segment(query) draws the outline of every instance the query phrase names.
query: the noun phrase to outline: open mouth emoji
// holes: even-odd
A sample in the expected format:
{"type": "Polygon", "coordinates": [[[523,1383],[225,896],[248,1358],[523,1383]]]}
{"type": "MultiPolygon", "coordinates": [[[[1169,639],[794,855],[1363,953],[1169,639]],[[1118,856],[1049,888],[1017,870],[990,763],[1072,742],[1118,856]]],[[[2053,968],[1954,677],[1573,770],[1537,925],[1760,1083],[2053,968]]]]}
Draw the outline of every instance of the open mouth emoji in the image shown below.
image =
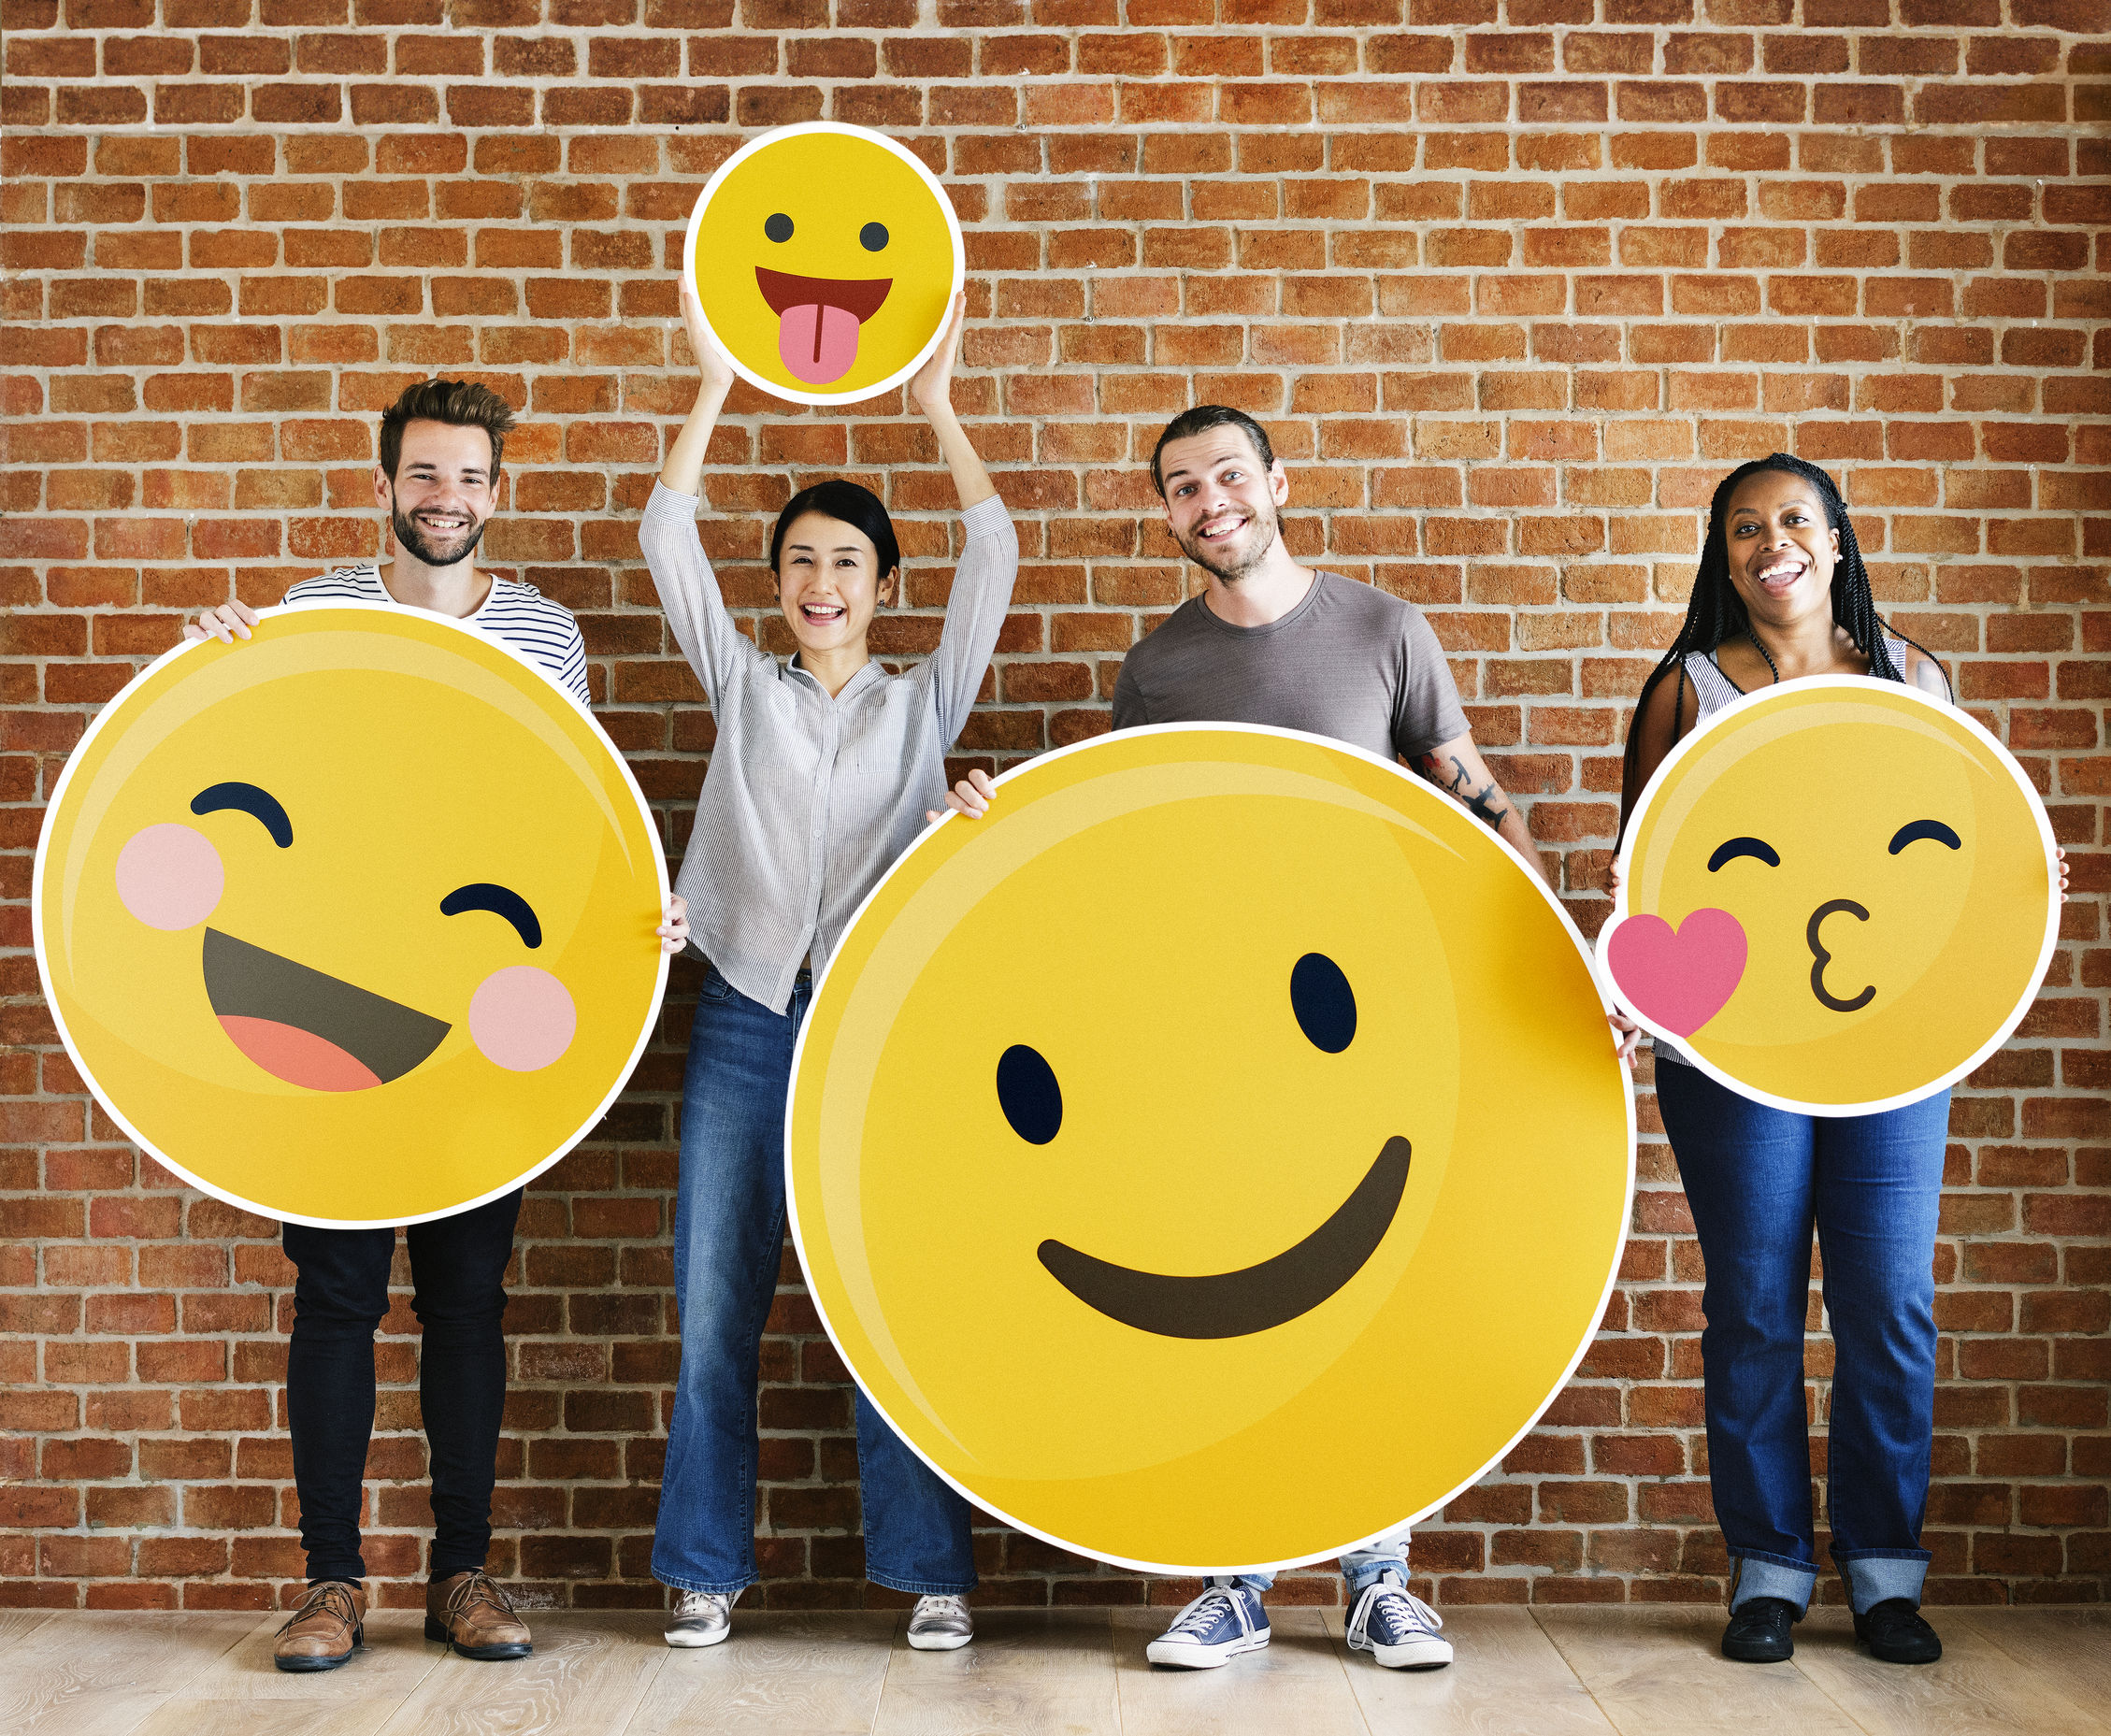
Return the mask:
{"type": "Polygon", "coordinates": [[[464,623],[391,605],[334,605],[266,610],[248,641],[190,643],[157,661],[103,710],[69,761],[46,819],[33,896],[39,971],[70,1056],[117,1126],[166,1169],[233,1205],[280,1220],[341,1227],[392,1226],[444,1217],[524,1184],[597,1126],[653,1028],[665,966],[651,931],[665,899],[662,852],[651,815],[618,753],[579,703],[526,660],[464,623]]]}

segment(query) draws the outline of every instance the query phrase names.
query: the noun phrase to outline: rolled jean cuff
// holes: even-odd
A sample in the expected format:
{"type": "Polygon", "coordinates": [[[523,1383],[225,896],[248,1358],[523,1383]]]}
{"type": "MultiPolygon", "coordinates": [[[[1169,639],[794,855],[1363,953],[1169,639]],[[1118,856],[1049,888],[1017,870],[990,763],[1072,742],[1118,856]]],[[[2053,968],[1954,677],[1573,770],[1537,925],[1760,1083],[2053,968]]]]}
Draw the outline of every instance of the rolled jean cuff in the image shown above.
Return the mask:
{"type": "Polygon", "coordinates": [[[653,1578],[668,1588],[680,1592],[727,1596],[735,1600],[751,1585],[758,1582],[759,1574],[733,1582],[711,1583],[662,1571],[655,1563],[652,1570],[653,1578]]]}
{"type": "Polygon", "coordinates": [[[1732,1612],[1757,1598],[1774,1598],[1788,1602],[1802,1613],[1807,1610],[1819,1571],[1815,1563],[1801,1563],[1787,1557],[1753,1553],[1740,1553],[1733,1556],[1736,1567],[1730,1605],[1732,1612]]]}
{"type": "Polygon", "coordinates": [[[869,1567],[867,1576],[873,1584],[906,1594],[917,1596],[968,1596],[977,1588],[979,1580],[972,1575],[963,1583],[942,1583],[935,1581],[915,1581],[871,1571],[869,1567]]]}
{"type": "Polygon", "coordinates": [[[1918,1608],[1931,1557],[1924,1551],[1875,1551],[1832,1552],[1833,1562],[1847,1588],[1852,1611],[1860,1615],[1885,1601],[1902,1598],[1918,1608]]]}
{"type": "Polygon", "coordinates": [[[1264,1594],[1272,1587],[1274,1577],[1273,1572],[1251,1572],[1228,1575],[1214,1574],[1206,1576],[1205,1583],[1209,1587],[1219,1588],[1238,1587],[1264,1594]]]}

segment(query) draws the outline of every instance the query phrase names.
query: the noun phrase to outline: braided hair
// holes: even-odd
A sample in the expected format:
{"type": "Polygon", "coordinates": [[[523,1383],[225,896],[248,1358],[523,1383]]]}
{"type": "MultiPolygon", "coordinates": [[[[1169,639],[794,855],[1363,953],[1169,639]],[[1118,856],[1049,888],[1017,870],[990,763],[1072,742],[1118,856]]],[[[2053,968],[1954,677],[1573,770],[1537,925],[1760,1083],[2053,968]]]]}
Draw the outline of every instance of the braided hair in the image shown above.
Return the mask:
{"type": "Polygon", "coordinates": [[[1903,682],[1907,679],[1888,650],[1887,632],[1925,652],[1925,648],[1888,626],[1876,610],[1868,574],[1844,499],[1829,475],[1816,464],[1777,452],[1736,467],[1714,489],[1708,527],[1685,622],[1673,641],[1645,682],[1632,716],[1625,748],[1622,827],[1640,786],[1637,775],[1641,722],[1653,692],[1667,676],[1681,682],[1675,691],[1672,739],[1675,742],[1683,732],[1684,659],[1690,653],[1707,653],[1738,635],[1747,637],[1779,681],[1772,657],[1752,629],[1747,610],[1730,581],[1725,522],[1728,506],[1740,484],[1751,475],[1772,472],[1795,476],[1812,485],[1841,547],[1830,591],[1833,621],[1870,661],[1870,676],[1903,682]]]}

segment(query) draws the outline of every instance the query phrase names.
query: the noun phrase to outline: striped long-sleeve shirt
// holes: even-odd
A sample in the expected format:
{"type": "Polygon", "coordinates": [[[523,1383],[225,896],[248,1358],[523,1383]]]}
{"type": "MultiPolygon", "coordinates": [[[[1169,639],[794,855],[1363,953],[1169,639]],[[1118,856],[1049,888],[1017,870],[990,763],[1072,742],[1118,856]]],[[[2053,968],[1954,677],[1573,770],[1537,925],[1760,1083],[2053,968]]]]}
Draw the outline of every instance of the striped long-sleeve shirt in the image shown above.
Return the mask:
{"type": "MultiPolygon", "coordinates": [[[[570,611],[528,583],[495,577],[483,604],[462,623],[493,637],[539,667],[583,705],[591,705],[582,635],[570,611]]],[[[284,595],[286,604],[323,604],[336,602],[394,603],[372,563],[341,568],[293,585],[284,595]]]]}
{"type": "Polygon", "coordinates": [[[1018,567],[1018,538],[1001,500],[992,496],[962,512],[965,545],[956,566],[939,644],[931,655],[898,677],[869,661],[833,696],[795,661],[783,665],[738,630],[726,610],[696,530],[697,498],[655,484],[640,524],[640,544],[677,640],[706,691],[718,730],[677,889],[687,900],[695,940],[734,988],[781,1013],[789,1002],[798,968],[810,956],[823,968],[865,896],[925,825],[925,811],[944,806],[944,755],[966,723],[1004,621],[1018,567]]]}

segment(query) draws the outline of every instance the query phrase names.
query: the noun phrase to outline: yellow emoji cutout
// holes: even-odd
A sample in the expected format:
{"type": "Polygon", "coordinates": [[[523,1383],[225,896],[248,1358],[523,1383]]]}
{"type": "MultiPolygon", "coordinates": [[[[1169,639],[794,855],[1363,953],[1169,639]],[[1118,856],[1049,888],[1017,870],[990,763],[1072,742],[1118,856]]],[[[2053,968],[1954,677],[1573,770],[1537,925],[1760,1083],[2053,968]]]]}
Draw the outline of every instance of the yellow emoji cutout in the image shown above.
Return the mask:
{"type": "Polygon", "coordinates": [[[1632,1100],[1584,945],[1539,878],[1477,821],[1396,766],[1316,737],[1257,727],[1166,725],[1056,751],[1005,775],[988,818],[941,820],[874,889],[817,988],[796,1064],[786,1140],[795,1230],[815,1302],[855,1379],[906,1442],[971,1500],[1059,1546],[1134,1568],[1183,1572],[1321,1559],[1436,1508],[1498,1461],[1558,1391],[1594,1332],[1621,1250],[1631,1179],[1632,1100]]]}
{"type": "Polygon", "coordinates": [[[1605,975],[1637,1020],[1732,1091],[1781,1109],[1819,1115],[1868,1114],[1915,1102],[1960,1080],[2004,1041],[2033,1000],[2059,931],[2059,882],[2054,840],[2034,790],[1999,742],[1967,714],[1903,684],[1858,677],[1821,677],[1764,688],[1711,717],[1669,753],[1637,801],[1620,854],[1621,898],[1598,944],[1605,975]]]}
{"type": "Polygon", "coordinates": [[[938,180],[913,153],[877,133],[834,122],[809,122],[770,131],[738,150],[711,177],[691,213],[683,264],[718,347],[740,377],[779,398],[812,406],[870,399],[910,378],[936,347],[964,278],[964,252],[956,213],[938,180]]]}
{"type": "Polygon", "coordinates": [[[391,1225],[447,1216],[518,1185],[555,1161],[595,1125],[625,1081],[654,1022],[667,969],[653,932],[668,895],[659,838],[624,762],[583,708],[524,659],[474,629],[427,612],[374,604],[267,610],[247,643],[189,642],[155,661],[102,710],[68,762],[47,813],[32,890],[37,962],[65,1044],[98,1099],[131,1138],[184,1179],[225,1200],[279,1219],[333,1227],[391,1225]]]}

